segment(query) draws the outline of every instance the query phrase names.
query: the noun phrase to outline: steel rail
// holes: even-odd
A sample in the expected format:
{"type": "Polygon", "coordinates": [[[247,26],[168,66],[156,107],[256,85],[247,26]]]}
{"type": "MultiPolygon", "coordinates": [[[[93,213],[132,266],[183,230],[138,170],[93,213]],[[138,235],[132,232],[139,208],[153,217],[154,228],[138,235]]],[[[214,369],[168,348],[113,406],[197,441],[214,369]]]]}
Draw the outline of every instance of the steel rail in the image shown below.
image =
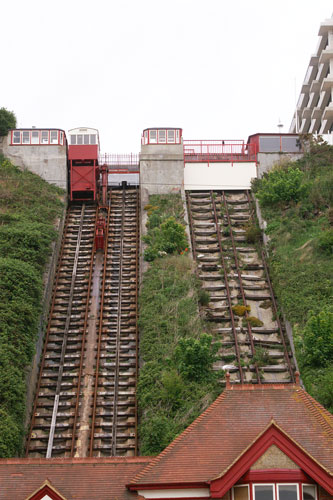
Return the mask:
{"type": "Polygon", "coordinates": [[[85,208],[85,204],[83,204],[81,211],[80,225],[78,229],[78,233],[72,275],[67,311],[61,351],[56,389],[50,430],[46,454],[46,458],[51,458],[52,454],[53,445],[56,422],[60,395],[64,361],[67,344],[69,327],[70,323],[74,288],[77,275],[76,274],[81,240],[83,223],[85,208]]]}
{"type": "MultiPolygon", "coordinates": [[[[237,254],[233,232],[231,222],[231,220],[228,207],[227,202],[224,191],[222,191],[222,196],[224,207],[225,207],[228,224],[230,230],[230,234],[232,243],[234,259],[239,282],[239,285],[241,293],[244,306],[246,307],[247,303],[243,286],[242,281],[241,273],[240,272],[237,254]]],[[[245,309],[245,317],[247,321],[247,326],[250,343],[252,354],[254,357],[255,353],[255,348],[253,339],[251,326],[248,320],[248,314],[245,309]]],[[[261,384],[261,380],[257,363],[255,361],[254,365],[257,378],[258,384],[261,384]]]]}
{"type": "Polygon", "coordinates": [[[106,227],[105,234],[105,246],[104,253],[103,270],[101,291],[101,295],[99,311],[99,323],[98,338],[96,359],[95,378],[92,413],[91,428],[89,451],[89,456],[92,457],[93,455],[94,437],[96,418],[97,397],[98,389],[99,375],[100,363],[101,347],[103,324],[103,316],[105,293],[106,274],[107,270],[108,248],[108,240],[110,219],[111,205],[111,200],[109,200],[108,206],[106,227]]]}
{"type": "Polygon", "coordinates": [[[244,376],[240,358],[240,352],[238,342],[234,316],[232,308],[231,297],[228,280],[228,276],[225,263],[222,244],[220,228],[218,222],[215,200],[213,196],[213,192],[211,190],[211,200],[215,222],[216,229],[219,247],[221,259],[224,275],[224,279],[226,288],[228,304],[231,318],[232,328],[235,344],[235,348],[240,375],[240,379],[242,384],[244,383],[244,376]]]}
{"type": "MultiPolygon", "coordinates": [[[[75,445],[77,430],[76,430],[78,418],[80,397],[82,376],[84,361],[85,342],[86,338],[88,318],[90,306],[89,302],[90,300],[91,287],[94,264],[94,258],[96,250],[93,242],[93,247],[90,260],[90,264],[89,273],[85,312],[83,330],[82,336],[80,358],[80,362],[78,378],[76,395],[73,426],[71,445],[71,457],[75,456],[74,455],[75,445]]],[[[94,225],[94,236],[96,232],[96,227],[98,215],[98,210],[96,210],[95,220],[94,225]]]]}
{"type": "Polygon", "coordinates": [[[34,427],[35,423],[35,417],[40,389],[45,362],[48,343],[54,308],[56,299],[57,292],[57,288],[61,270],[61,266],[60,266],[63,256],[69,222],[70,210],[67,210],[65,223],[64,225],[62,241],[58,259],[57,266],[54,288],[53,289],[52,300],[48,318],[47,330],[45,336],[41,362],[38,379],[36,392],[34,400],[34,403],[28,436],[26,444],[26,449],[25,456],[27,457],[29,453],[30,444],[32,431],[34,427]]]}
{"type": "Polygon", "coordinates": [[[138,307],[138,299],[139,277],[139,255],[140,229],[140,192],[137,187],[136,206],[136,228],[135,239],[136,243],[135,256],[135,269],[136,279],[135,302],[135,333],[136,349],[135,388],[135,453],[134,451],[136,457],[138,453],[138,411],[137,394],[138,376],[139,354],[139,342],[138,319],[139,312],[138,307]]]}
{"type": "Polygon", "coordinates": [[[189,223],[190,229],[190,233],[192,248],[193,259],[196,261],[196,249],[194,237],[194,227],[192,215],[191,206],[191,201],[188,192],[186,192],[186,198],[188,209],[189,223]]]}
{"type": "Polygon", "coordinates": [[[112,421],[112,431],[111,452],[111,456],[116,456],[117,438],[118,395],[119,377],[120,342],[122,311],[121,312],[122,304],[122,296],[123,252],[123,239],[124,233],[125,211],[125,190],[123,190],[122,199],[121,229],[120,236],[119,263],[118,299],[117,310],[118,311],[117,318],[116,341],[116,348],[114,382],[113,414],[112,421]]]}
{"type": "MultiPolygon", "coordinates": [[[[260,244],[261,255],[264,267],[266,279],[268,284],[272,301],[273,307],[273,312],[276,318],[277,323],[283,346],[284,351],[284,355],[288,366],[289,374],[290,372],[291,381],[294,382],[295,380],[294,371],[291,364],[289,355],[282,327],[280,320],[276,301],[272,285],[270,278],[268,265],[267,262],[267,258],[266,253],[261,243],[260,244]]],[[[252,208],[252,202],[248,190],[246,192],[249,204],[252,208]]],[[[252,209],[251,214],[251,220],[255,219],[254,218],[254,209],[252,209]]]]}

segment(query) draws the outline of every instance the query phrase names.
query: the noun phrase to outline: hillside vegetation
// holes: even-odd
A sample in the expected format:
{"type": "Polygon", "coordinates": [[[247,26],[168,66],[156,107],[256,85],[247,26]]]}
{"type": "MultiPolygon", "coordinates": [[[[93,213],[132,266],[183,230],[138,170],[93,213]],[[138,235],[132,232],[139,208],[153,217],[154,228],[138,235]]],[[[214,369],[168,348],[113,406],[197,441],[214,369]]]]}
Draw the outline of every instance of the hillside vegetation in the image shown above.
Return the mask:
{"type": "Polygon", "coordinates": [[[219,344],[207,333],[208,325],[204,323],[199,313],[199,302],[206,299],[195,274],[193,261],[187,255],[187,246],[183,217],[183,208],[180,195],[166,195],[150,197],[150,204],[145,207],[149,214],[148,223],[148,235],[144,238],[147,244],[145,258],[151,262],[149,270],[145,273],[140,296],[140,316],[139,321],[141,366],[138,383],[139,427],[140,449],[141,455],[158,454],[207,407],[221,391],[221,384],[218,379],[223,375],[212,370],[219,344]]]}
{"type": "Polygon", "coordinates": [[[56,218],[61,212],[63,205],[61,198],[62,190],[48,184],[39,177],[27,171],[21,171],[2,156],[0,162],[0,457],[12,457],[21,453],[24,431],[23,424],[25,413],[26,381],[26,370],[33,358],[39,317],[41,311],[42,281],[43,270],[50,251],[50,243],[57,236],[53,226],[56,218]]]}
{"type": "Polygon", "coordinates": [[[260,203],[264,217],[268,224],[265,232],[269,235],[270,269],[275,292],[280,306],[293,327],[297,357],[303,381],[308,391],[333,413],[333,182],[333,147],[323,144],[311,143],[310,151],[302,159],[276,167],[261,179],[254,182],[253,189],[260,203]]]}

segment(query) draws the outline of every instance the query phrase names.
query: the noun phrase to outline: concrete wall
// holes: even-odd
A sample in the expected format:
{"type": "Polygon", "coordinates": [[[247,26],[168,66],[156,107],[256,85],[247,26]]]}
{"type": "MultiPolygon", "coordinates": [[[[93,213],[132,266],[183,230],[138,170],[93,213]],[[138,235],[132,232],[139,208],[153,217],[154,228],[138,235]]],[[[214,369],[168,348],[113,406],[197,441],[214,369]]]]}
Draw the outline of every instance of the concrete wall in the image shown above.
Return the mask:
{"type": "Polygon", "coordinates": [[[295,161],[303,157],[303,153],[281,153],[277,152],[275,153],[258,153],[257,158],[257,166],[258,178],[262,177],[264,173],[270,171],[275,164],[282,164],[291,161],[295,161]]]}
{"type": "Polygon", "coordinates": [[[10,146],[11,135],[9,133],[7,138],[3,138],[2,145],[1,144],[2,154],[12,161],[12,163],[21,168],[26,169],[38,175],[51,184],[54,184],[66,190],[67,190],[67,149],[66,145],[62,146],[56,145],[20,145],[10,146]]]}
{"type": "Polygon", "coordinates": [[[140,157],[140,186],[142,191],[146,190],[149,195],[154,194],[165,194],[179,192],[183,189],[184,173],[183,148],[182,144],[170,144],[168,145],[155,144],[151,145],[142,145],[140,157]]]}
{"type": "Polygon", "coordinates": [[[233,190],[242,190],[251,188],[251,179],[256,177],[257,174],[255,162],[248,162],[232,163],[223,162],[219,163],[186,163],[184,171],[184,186],[185,190],[212,190],[216,189],[233,190]]]}

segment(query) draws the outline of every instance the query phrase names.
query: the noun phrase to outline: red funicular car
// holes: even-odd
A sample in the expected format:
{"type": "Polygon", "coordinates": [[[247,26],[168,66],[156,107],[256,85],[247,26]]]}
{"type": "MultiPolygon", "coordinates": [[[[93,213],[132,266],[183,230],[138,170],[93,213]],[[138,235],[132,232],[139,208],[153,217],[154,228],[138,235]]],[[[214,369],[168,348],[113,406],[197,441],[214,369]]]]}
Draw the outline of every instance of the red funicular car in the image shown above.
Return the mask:
{"type": "Polygon", "coordinates": [[[96,201],[97,197],[98,180],[99,176],[98,158],[99,152],[99,137],[98,130],[91,128],[77,128],[69,130],[69,145],[68,150],[69,172],[70,201],[96,201]]]}

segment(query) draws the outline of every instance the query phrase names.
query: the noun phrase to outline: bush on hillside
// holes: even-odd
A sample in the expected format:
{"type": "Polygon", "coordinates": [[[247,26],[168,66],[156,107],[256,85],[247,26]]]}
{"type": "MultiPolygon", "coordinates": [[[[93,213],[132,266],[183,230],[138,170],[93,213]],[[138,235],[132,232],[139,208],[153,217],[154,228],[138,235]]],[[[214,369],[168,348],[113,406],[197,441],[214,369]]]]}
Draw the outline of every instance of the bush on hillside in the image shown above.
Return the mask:
{"type": "Polygon", "coordinates": [[[253,185],[257,196],[262,205],[268,205],[291,201],[298,202],[305,194],[307,188],[302,183],[303,173],[299,168],[291,166],[286,167],[277,166],[263,176],[260,183],[260,189],[258,189],[258,183],[253,185]]]}
{"type": "Polygon", "coordinates": [[[20,170],[4,158],[0,158],[0,194],[1,202],[0,225],[0,458],[12,457],[21,453],[24,428],[26,389],[26,372],[34,354],[41,308],[43,266],[48,255],[51,241],[56,235],[53,225],[63,206],[60,197],[62,190],[49,184],[30,172],[20,170]]]}
{"type": "Polygon", "coordinates": [[[318,238],[318,247],[320,251],[327,255],[333,255],[333,229],[329,229],[321,233],[318,238]]]}
{"type": "Polygon", "coordinates": [[[200,335],[199,339],[191,338],[180,338],[177,347],[176,345],[175,354],[176,366],[182,376],[186,379],[198,382],[209,379],[212,379],[215,375],[213,371],[213,364],[217,359],[216,355],[220,346],[220,342],[213,343],[213,337],[204,333],[200,335]]]}
{"type": "Polygon", "coordinates": [[[9,112],[6,108],[2,107],[1,109],[0,107],[0,136],[6,136],[8,133],[10,129],[12,129],[16,128],[16,117],[14,113],[10,111],[9,112]]]}
{"type": "Polygon", "coordinates": [[[297,346],[301,354],[301,358],[300,361],[302,366],[325,367],[333,362],[333,306],[326,306],[318,315],[310,312],[310,316],[301,334],[297,336],[297,346]]]}
{"type": "Polygon", "coordinates": [[[159,256],[166,254],[170,254],[181,253],[187,246],[187,239],[184,226],[176,221],[175,217],[170,217],[158,226],[153,227],[144,238],[144,240],[148,245],[147,249],[145,250],[144,257],[146,261],[152,261],[159,256]]]}

